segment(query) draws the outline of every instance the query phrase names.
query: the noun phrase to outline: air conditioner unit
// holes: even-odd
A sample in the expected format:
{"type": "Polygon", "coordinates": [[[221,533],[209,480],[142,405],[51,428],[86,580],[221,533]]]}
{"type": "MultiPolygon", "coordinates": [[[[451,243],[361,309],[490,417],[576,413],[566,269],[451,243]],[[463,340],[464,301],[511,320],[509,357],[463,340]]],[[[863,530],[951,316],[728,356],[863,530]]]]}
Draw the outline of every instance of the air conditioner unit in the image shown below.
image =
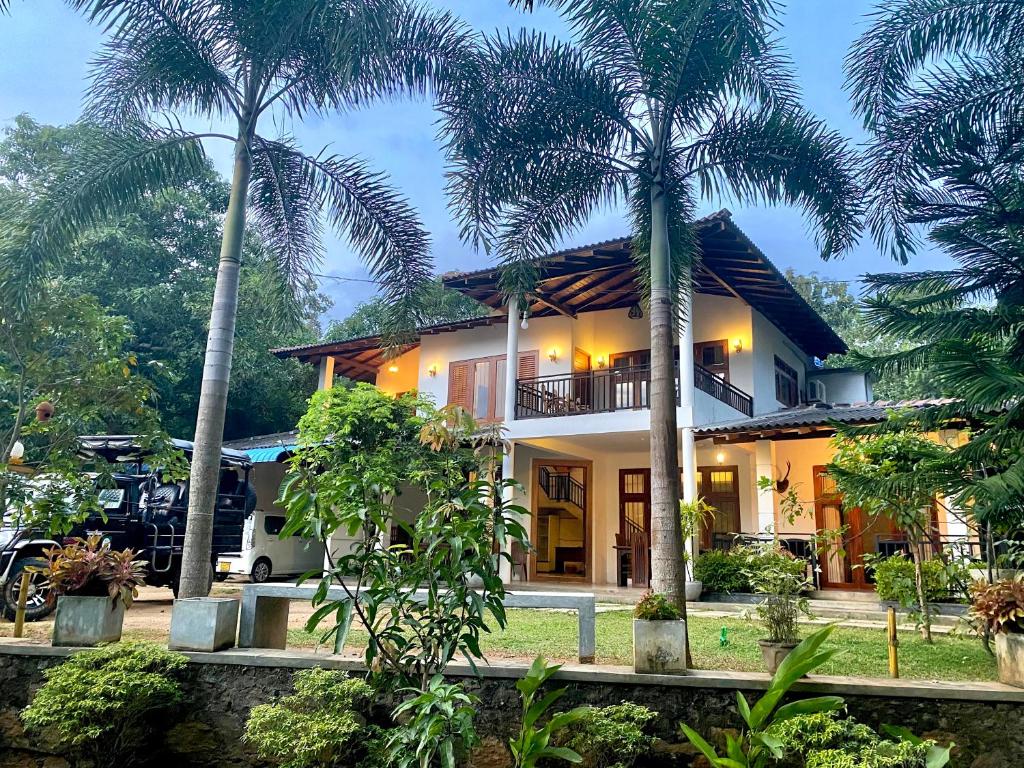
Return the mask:
{"type": "Polygon", "coordinates": [[[812,379],[807,381],[806,387],[807,391],[807,403],[822,403],[826,402],[826,389],[825,384],[821,381],[816,379],[812,379]]]}

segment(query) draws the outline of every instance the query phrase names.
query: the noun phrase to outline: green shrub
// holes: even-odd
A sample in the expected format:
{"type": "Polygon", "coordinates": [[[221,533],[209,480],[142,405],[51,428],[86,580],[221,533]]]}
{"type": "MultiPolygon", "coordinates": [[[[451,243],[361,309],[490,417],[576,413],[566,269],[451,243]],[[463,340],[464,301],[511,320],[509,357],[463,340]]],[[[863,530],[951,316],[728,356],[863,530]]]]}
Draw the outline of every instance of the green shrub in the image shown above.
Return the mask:
{"type": "Polygon", "coordinates": [[[384,753],[382,729],[368,723],[366,717],[374,690],[364,681],[346,677],[344,673],[316,668],[297,672],[294,677],[295,693],[272,704],[263,704],[252,708],[242,740],[254,747],[260,757],[284,768],[339,768],[343,766],[360,766],[367,768],[384,753]]]}
{"type": "Polygon", "coordinates": [[[22,713],[22,718],[28,731],[53,730],[61,746],[74,758],[91,761],[97,766],[119,766],[137,762],[144,746],[151,743],[158,726],[165,724],[169,714],[181,701],[182,694],[179,680],[188,660],[184,655],[170,652],[152,643],[131,642],[115,644],[74,654],[65,662],[44,672],[46,681],[22,713]]]}
{"type": "Polygon", "coordinates": [[[625,702],[618,705],[590,709],[576,722],[567,727],[556,736],[555,744],[575,750],[583,759],[581,765],[585,768],[628,768],[644,764],[643,760],[650,754],[654,739],[645,729],[658,717],[657,713],[640,705],[625,702]]]}
{"type": "MultiPolygon", "coordinates": [[[[882,738],[875,731],[851,718],[839,718],[836,712],[822,712],[813,714],[796,716],[774,724],[767,733],[781,741],[785,757],[773,764],[779,768],[925,768],[930,754],[946,751],[934,747],[932,742],[902,739],[892,740],[882,738]]],[[[944,765],[940,760],[934,765],[944,765]]]]}
{"type": "Polygon", "coordinates": [[[702,583],[704,592],[717,593],[746,593],[752,591],[745,572],[747,568],[746,557],[734,551],[709,550],[699,555],[694,564],[694,578],[702,583]]]}
{"type": "Polygon", "coordinates": [[[671,621],[681,618],[681,612],[675,605],[671,603],[665,595],[649,591],[643,595],[634,608],[634,618],[649,621],[671,621]]]}
{"type": "MultiPolygon", "coordinates": [[[[890,557],[869,559],[869,567],[874,577],[879,600],[896,602],[904,608],[915,607],[918,601],[917,596],[914,564],[911,559],[902,555],[895,555],[890,557]]],[[[938,557],[921,562],[925,599],[929,602],[939,602],[948,600],[954,588],[951,584],[958,566],[945,564],[938,557]]]]}

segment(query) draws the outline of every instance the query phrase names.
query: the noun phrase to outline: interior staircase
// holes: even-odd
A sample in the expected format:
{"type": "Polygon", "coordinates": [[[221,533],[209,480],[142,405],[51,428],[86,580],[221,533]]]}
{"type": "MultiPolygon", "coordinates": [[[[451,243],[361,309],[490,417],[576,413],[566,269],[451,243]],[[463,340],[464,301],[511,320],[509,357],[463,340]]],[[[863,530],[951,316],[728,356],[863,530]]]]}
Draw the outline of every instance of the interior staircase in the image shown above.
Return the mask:
{"type": "Polygon", "coordinates": [[[563,470],[553,469],[547,466],[541,466],[539,470],[539,485],[551,501],[564,502],[576,507],[581,514],[585,511],[586,503],[586,487],[572,476],[568,469],[563,470]]]}

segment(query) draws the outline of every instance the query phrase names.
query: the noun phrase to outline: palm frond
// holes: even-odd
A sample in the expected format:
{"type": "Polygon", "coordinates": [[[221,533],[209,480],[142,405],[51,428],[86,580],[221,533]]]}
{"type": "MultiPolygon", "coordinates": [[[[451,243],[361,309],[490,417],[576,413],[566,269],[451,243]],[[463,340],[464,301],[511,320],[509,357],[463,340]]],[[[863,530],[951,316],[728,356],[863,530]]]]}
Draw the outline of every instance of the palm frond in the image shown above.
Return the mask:
{"type": "Polygon", "coordinates": [[[949,56],[960,56],[970,51],[997,50],[1019,43],[1024,32],[1024,5],[1018,0],[886,0],[872,15],[873,23],[851,47],[846,63],[847,80],[856,108],[864,116],[867,126],[897,112],[897,105],[912,88],[917,71],[931,62],[949,56]]]}
{"type": "Polygon", "coordinates": [[[742,201],[791,204],[802,207],[815,226],[823,257],[828,258],[846,251],[858,241],[861,192],[856,181],[853,157],[844,139],[798,108],[752,110],[740,108],[722,110],[705,135],[685,150],[688,175],[696,178],[705,197],[729,193],[742,201]]]}

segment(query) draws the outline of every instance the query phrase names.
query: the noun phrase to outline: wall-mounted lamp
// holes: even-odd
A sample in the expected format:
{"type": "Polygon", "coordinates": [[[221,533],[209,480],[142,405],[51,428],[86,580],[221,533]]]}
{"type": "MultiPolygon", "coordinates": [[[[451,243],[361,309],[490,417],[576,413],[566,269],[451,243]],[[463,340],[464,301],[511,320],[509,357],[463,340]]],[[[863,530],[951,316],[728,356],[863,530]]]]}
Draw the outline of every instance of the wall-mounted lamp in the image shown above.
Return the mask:
{"type": "Polygon", "coordinates": [[[724,464],[725,458],[725,453],[722,451],[718,451],[715,456],[716,462],[719,466],[720,465],[724,464]]]}
{"type": "Polygon", "coordinates": [[[520,325],[521,329],[525,330],[529,328],[528,315],[528,311],[524,310],[522,314],[522,319],[520,325]]]}
{"type": "Polygon", "coordinates": [[[548,353],[548,357],[551,362],[557,362],[558,358],[558,348],[551,348],[548,353]]]}
{"type": "Polygon", "coordinates": [[[427,373],[431,378],[436,377],[439,371],[439,366],[435,363],[430,365],[427,369],[427,373]]]}
{"type": "Polygon", "coordinates": [[[743,342],[741,338],[736,338],[732,340],[732,347],[734,352],[738,353],[742,352],[743,348],[743,342]]]}
{"type": "Polygon", "coordinates": [[[602,369],[606,367],[606,358],[602,355],[596,358],[596,363],[598,368],[602,369]]]}
{"type": "Polygon", "coordinates": [[[388,371],[393,374],[398,373],[399,369],[398,365],[394,364],[392,364],[388,366],[388,371]]]}

